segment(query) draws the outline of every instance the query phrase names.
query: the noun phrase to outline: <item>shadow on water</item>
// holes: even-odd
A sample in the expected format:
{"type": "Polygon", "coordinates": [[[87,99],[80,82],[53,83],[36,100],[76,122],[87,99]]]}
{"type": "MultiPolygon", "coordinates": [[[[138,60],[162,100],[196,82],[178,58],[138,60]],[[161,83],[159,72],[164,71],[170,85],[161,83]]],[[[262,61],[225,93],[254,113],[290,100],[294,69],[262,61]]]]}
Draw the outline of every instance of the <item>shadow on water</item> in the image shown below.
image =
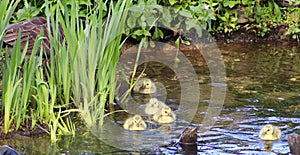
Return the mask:
{"type": "MultiPolygon", "coordinates": [[[[204,60],[200,57],[195,57],[196,51],[188,51],[184,52],[193,64],[198,76],[201,94],[200,99],[200,103],[196,115],[191,123],[181,119],[176,120],[173,124],[166,126],[155,125],[150,127],[150,130],[144,131],[127,131],[123,132],[122,125],[124,118],[116,121],[108,121],[108,128],[104,128],[106,135],[101,137],[102,140],[117,145],[111,146],[106,144],[98,139],[101,134],[100,130],[92,130],[93,134],[79,131],[77,137],[63,137],[56,146],[50,146],[48,137],[19,138],[1,141],[0,144],[8,144],[12,146],[16,149],[27,154],[55,154],[59,153],[72,154],[137,154],[136,150],[142,150],[141,153],[159,154],[161,153],[196,154],[287,154],[290,152],[287,141],[287,135],[300,134],[300,50],[297,46],[283,45],[261,44],[242,44],[218,45],[221,51],[225,62],[227,75],[227,90],[225,104],[223,105],[221,114],[212,118],[216,123],[212,126],[208,127],[208,130],[199,131],[197,146],[190,146],[181,147],[180,145],[170,146],[171,142],[176,142],[179,135],[187,126],[199,127],[200,128],[204,127],[203,120],[207,112],[207,107],[211,103],[210,98],[212,87],[218,87],[210,82],[209,70],[204,60]],[[277,126],[282,130],[282,135],[281,139],[272,143],[261,141],[258,137],[258,133],[262,126],[270,123],[277,126]],[[117,138],[111,138],[114,133],[120,133],[117,138]],[[128,149],[132,151],[122,151],[128,149]]],[[[176,78],[175,74],[169,68],[158,63],[148,64],[145,74],[155,82],[159,82],[163,84],[167,95],[166,102],[173,109],[177,115],[184,115],[184,112],[176,111],[180,98],[180,84],[176,78]]]]}

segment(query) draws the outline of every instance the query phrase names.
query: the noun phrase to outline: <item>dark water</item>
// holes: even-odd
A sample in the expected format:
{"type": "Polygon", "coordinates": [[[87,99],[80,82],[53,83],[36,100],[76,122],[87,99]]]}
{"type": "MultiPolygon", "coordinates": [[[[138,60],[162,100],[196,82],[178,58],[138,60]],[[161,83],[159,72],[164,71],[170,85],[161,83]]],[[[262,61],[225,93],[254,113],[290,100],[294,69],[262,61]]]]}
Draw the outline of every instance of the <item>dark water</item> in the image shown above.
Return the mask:
{"type": "MultiPolygon", "coordinates": [[[[290,44],[288,45],[268,43],[239,44],[218,45],[223,57],[226,68],[226,83],[213,83],[209,72],[208,65],[197,51],[189,51],[183,52],[192,63],[197,75],[200,93],[200,101],[191,123],[184,118],[190,111],[180,110],[178,103],[181,103],[181,94],[185,92],[180,88],[180,84],[176,78],[175,73],[169,68],[159,63],[149,63],[144,74],[163,86],[162,92],[167,95],[165,97],[159,94],[155,95],[163,101],[165,98],[167,104],[174,110],[178,118],[173,124],[167,125],[152,125],[148,131],[126,131],[121,133],[121,125],[124,119],[121,118],[115,121],[113,131],[107,127],[106,136],[99,136],[100,133],[96,130],[91,133],[83,131],[79,131],[75,137],[64,137],[54,146],[49,144],[49,137],[45,136],[28,138],[21,137],[0,142],[0,144],[9,144],[18,150],[27,154],[137,154],[141,153],[150,154],[287,154],[290,152],[287,140],[288,135],[300,134],[300,48],[295,45],[290,44]],[[279,127],[282,132],[282,137],[278,141],[274,141],[271,149],[267,150],[264,147],[264,142],[259,139],[258,134],[262,126],[269,123],[279,127]],[[197,145],[186,148],[179,145],[170,146],[178,139],[178,135],[187,127],[198,127],[199,131],[199,135],[197,145]],[[226,94],[224,104],[221,105],[211,106],[213,102],[211,98],[212,90],[219,88],[226,88],[226,94]],[[208,116],[210,107],[217,109],[216,114],[208,116]],[[98,139],[99,137],[109,143],[107,144],[98,139]],[[207,125],[207,120],[214,123],[207,125]],[[111,137],[117,132],[117,136],[111,137]]],[[[137,108],[143,108],[143,105],[137,105],[137,108]]],[[[143,67],[140,66],[139,70],[142,71],[143,67]]],[[[188,96],[186,102],[190,102],[188,96]]]]}

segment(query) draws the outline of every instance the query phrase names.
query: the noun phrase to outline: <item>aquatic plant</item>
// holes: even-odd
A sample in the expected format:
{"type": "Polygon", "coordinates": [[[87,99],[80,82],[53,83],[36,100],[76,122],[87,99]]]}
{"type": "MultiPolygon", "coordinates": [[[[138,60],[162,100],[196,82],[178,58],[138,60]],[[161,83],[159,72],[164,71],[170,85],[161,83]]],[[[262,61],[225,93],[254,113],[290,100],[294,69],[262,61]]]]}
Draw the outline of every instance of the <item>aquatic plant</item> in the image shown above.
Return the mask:
{"type": "MultiPolygon", "coordinates": [[[[104,115],[104,107],[106,103],[112,103],[114,98],[116,65],[118,61],[122,31],[124,26],[127,9],[131,1],[126,1],[115,3],[105,3],[101,2],[97,3],[96,7],[90,10],[90,14],[86,14],[84,22],[78,14],[78,4],[73,0],[70,8],[65,2],[63,6],[58,5],[52,6],[46,0],[45,12],[47,19],[47,28],[38,35],[33,49],[31,54],[26,53],[28,44],[26,44],[24,50],[21,50],[20,35],[12,50],[11,55],[6,51],[5,64],[2,69],[3,73],[2,108],[4,127],[0,129],[5,133],[15,131],[23,127],[40,128],[49,133],[52,141],[57,141],[60,135],[75,134],[75,126],[70,116],[74,112],[79,113],[88,128],[97,125],[101,126],[104,115]],[[43,57],[43,52],[37,53],[41,44],[41,38],[46,31],[50,34],[48,38],[50,42],[50,55],[45,61],[43,57]],[[65,33],[65,39],[62,44],[60,39],[59,24],[65,33]],[[103,17],[106,5],[110,5],[106,18],[103,17]]],[[[17,5],[10,2],[11,8],[7,14],[0,12],[0,16],[6,24],[0,27],[1,37],[4,35],[4,29],[17,5]]],[[[9,4],[8,0],[3,2],[0,7],[7,7],[3,4],[9,4]]]]}
{"type": "MultiPolygon", "coordinates": [[[[77,42],[74,38],[74,42],[68,42],[68,44],[78,44],[78,48],[71,48],[69,53],[75,53],[73,62],[72,83],[72,91],[76,104],[79,109],[81,115],[88,127],[94,127],[95,125],[102,126],[103,122],[105,102],[112,103],[114,98],[115,84],[115,80],[116,67],[120,53],[121,36],[127,14],[127,9],[130,3],[129,1],[122,1],[115,4],[111,3],[107,14],[107,18],[103,19],[103,13],[105,5],[104,3],[99,3],[99,6],[92,12],[90,16],[86,18],[85,23],[86,23],[85,28],[79,22],[77,23],[78,27],[77,36],[73,37],[78,39],[77,42]]],[[[71,22],[76,20],[71,20],[71,22]]]]}

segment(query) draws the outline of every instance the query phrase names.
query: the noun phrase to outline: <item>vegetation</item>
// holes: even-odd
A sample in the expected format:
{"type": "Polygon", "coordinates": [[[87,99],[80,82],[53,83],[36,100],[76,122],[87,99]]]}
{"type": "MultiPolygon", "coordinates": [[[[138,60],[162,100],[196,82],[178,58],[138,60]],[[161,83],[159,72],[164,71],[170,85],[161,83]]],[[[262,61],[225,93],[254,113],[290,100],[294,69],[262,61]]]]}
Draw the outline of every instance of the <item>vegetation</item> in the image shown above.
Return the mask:
{"type": "MultiPolygon", "coordinates": [[[[209,31],[213,34],[223,34],[230,35],[234,32],[240,30],[248,32],[262,38],[267,35],[273,30],[282,26],[286,27],[285,35],[291,35],[293,39],[297,39],[300,31],[299,24],[300,1],[284,0],[285,1],[275,0],[219,0],[201,0],[197,1],[183,0],[152,0],[148,1],[144,0],[133,1],[126,25],[131,30],[127,30],[125,34],[137,39],[145,38],[157,39],[165,37],[166,33],[163,29],[155,27],[153,31],[149,32],[152,27],[146,25],[157,25],[154,23],[150,23],[155,21],[157,17],[162,17],[161,26],[169,29],[172,24],[172,30],[178,32],[182,29],[184,33],[192,29],[195,29],[197,33],[201,35],[201,29],[205,29],[209,31]],[[183,23],[177,23],[182,20],[186,21],[183,23]],[[165,8],[169,6],[169,10],[165,8]],[[141,14],[141,10],[143,10],[143,14],[141,14]]],[[[40,0],[29,1],[25,0],[20,2],[13,18],[12,22],[17,22],[25,19],[29,19],[38,15],[45,16],[46,3],[40,0]]],[[[84,18],[89,12],[89,8],[93,7],[95,4],[87,0],[76,0],[79,17],[84,18]]],[[[53,0],[49,0],[49,4],[55,9],[56,5],[62,7],[62,2],[53,0]]],[[[66,0],[65,3],[67,8],[71,8],[72,0],[66,0]]],[[[103,9],[107,11],[107,6],[103,9]]]]}
{"type": "Polygon", "coordinates": [[[155,27],[153,34],[149,33],[149,27],[145,26],[147,22],[157,20],[153,17],[162,17],[160,26],[168,28],[172,25],[172,30],[187,32],[193,29],[198,33],[196,34],[201,35],[201,29],[205,29],[214,34],[221,34],[230,35],[236,31],[241,31],[261,37],[265,37],[273,31],[280,28],[282,26],[286,27],[285,33],[282,35],[291,35],[294,39],[298,38],[300,28],[299,27],[299,21],[300,1],[294,2],[290,0],[289,1],[259,0],[254,1],[252,0],[233,0],[235,1],[227,0],[202,0],[196,1],[184,0],[180,1],[172,0],[158,0],[146,1],[140,0],[135,3],[131,9],[131,16],[133,20],[129,18],[126,24],[130,29],[138,25],[141,28],[132,29],[126,34],[131,34],[135,38],[140,38],[147,37],[153,39],[164,38],[165,32],[155,27]],[[161,8],[167,5],[170,9],[161,8]],[[144,15],[139,13],[142,8],[144,15]]]}
{"type": "MultiPolygon", "coordinates": [[[[73,120],[70,115],[75,112],[80,114],[88,128],[96,125],[101,126],[104,115],[104,107],[107,102],[112,102],[114,96],[115,82],[115,73],[119,55],[119,50],[127,9],[130,3],[126,1],[115,3],[104,3],[100,2],[93,8],[89,8],[89,14],[85,14],[84,22],[78,12],[79,7],[74,0],[70,5],[63,3],[65,5],[51,5],[46,0],[45,7],[45,15],[54,32],[58,32],[58,24],[62,24],[61,25],[65,34],[65,44],[60,45],[58,33],[54,33],[50,38],[50,61],[44,61],[42,57],[42,52],[37,55],[37,50],[41,43],[41,39],[36,40],[31,56],[26,59],[26,48],[21,52],[19,39],[14,47],[11,56],[6,51],[5,61],[2,67],[3,76],[2,105],[1,116],[3,116],[3,129],[1,126],[1,131],[6,134],[13,131],[26,128],[34,129],[40,128],[50,133],[52,141],[56,141],[59,135],[75,135],[75,128],[73,120]],[[107,12],[108,17],[104,20],[105,4],[110,6],[107,12]]],[[[4,33],[4,29],[8,22],[18,2],[11,3],[7,0],[0,4],[5,8],[11,5],[7,13],[1,13],[1,17],[6,21],[6,25],[0,26],[2,37],[4,33]]],[[[43,31],[37,38],[43,37],[43,31]]],[[[51,31],[49,26],[46,31],[51,31]]]]}

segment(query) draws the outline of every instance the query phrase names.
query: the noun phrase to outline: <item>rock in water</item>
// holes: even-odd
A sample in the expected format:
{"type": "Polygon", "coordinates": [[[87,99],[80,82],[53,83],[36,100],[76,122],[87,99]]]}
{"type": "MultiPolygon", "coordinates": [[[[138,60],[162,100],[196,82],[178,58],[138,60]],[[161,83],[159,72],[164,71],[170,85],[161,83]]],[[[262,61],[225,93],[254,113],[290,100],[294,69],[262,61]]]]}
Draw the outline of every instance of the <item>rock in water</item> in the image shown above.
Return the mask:
{"type": "Polygon", "coordinates": [[[288,136],[288,143],[292,154],[296,155],[300,155],[300,136],[298,135],[291,135],[293,136],[288,136]]]}
{"type": "MultiPolygon", "coordinates": [[[[42,39],[42,45],[47,56],[51,55],[50,54],[50,42],[47,25],[47,19],[43,17],[36,17],[31,19],[17,23],[9,25],[5,28],[5,34],[3,37],[3,41],[4,43],[2,48],[10,47],[14,46],[17,39],[18,39],[19,31],[21,32],[20,35],[20,39],[21,49],[22,51],[25,47],[26,43],[28,40],[28,45],[27,54],[31,53],[35,42],[37,38],[36,37],[43,31],[44,36],[40,38],[42,39]]],[[[63,43],[63,41],[65,37],[63,30],[60,24],[58,26],[58,32],[54,32],[54,33],[58,33],[60,43],[63,43]]],[[[50,25],[50,31],[53,31],[53,29],[50,25]]],[[[53,36],[53,32],[51,32],[52,34],[53,36]]]]}
{"type": "Polygon", "coordinates": [[[195,128],[186,128],[181,134],[179,138],[179,142],[182,144],[187,145],[192,145],[196,144],[197,140],[197,127],[193,127],[195,128]]]}
{"type": "Polygon", "coordinates": [[[4,146],[0,146],[0,155],[24,155],[20,153],[15,150],[7,145],[2,145],[4,146]]]}

